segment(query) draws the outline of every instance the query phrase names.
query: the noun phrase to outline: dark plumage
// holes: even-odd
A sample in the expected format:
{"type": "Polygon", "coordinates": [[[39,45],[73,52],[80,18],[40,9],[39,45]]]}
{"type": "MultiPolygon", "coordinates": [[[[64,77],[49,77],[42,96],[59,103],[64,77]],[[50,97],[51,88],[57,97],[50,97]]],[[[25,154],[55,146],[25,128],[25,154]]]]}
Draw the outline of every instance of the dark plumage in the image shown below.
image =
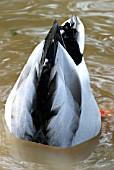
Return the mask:
{"type": "Polygon", "coordinates": [[[76,64],[77,65],[79,65],[80,64],[82,60],[82,56],[83,56],[80,51],[79,46],[77,42],[77,32],[76,28],[73,28],[74,24],[73,21],[70,26],[70,23],[66,22],[65,25],[60,27],[61,30],[64,30],[64,34],[63,32],[62,37],[64,41],[65,46],[67,51],[70,55],[76,64]]]}
{"type": "Polygon", "coordinates": [[[36,73],[36,76],[35,81],[36,93],[35,100],[33,103],[33,110],[31,114],[32,116],[34,127],[35,125],[36,132],[32,138],[32,141],[45,144],[48,144],[47,141],[46,137],[47,131],[46,131],[48,123],[48,122],[50,119],[51,118],[57,114],[57,112],[51,111],[52,103],[52,95],[54,92],[56,88],[56,74],[54,77],[52,81],[50,83],[50,74],[53,67],[55,63],[55,59],[57,50],[58,42],[59,42],[64,46],[62,38],[57,21],[54,21],[53,27],[50,30],[46,38],[45,37],[45,42],[42,56],[39,67],[40,67],[40,75],[39,79],[36,73]],[[35,102],[38,101],[40,102],[35,102]]]}

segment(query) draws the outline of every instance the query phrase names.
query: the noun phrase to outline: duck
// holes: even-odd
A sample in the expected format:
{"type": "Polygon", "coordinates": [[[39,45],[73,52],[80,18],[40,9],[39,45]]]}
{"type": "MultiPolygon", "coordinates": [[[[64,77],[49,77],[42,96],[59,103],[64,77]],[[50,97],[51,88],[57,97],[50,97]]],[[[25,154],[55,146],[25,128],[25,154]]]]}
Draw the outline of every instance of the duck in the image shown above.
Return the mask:
{"type": "Polygon", "coordinates": [[[92,91],[89,74],[85,61],[83,53],[84,53],[85,39],[85,31],[84,26],[82,22],[79,17],[74,15],[70,19],[66,20],[63,24],[59,26],[57,21],[55,20],[45,39],[40,42],[35,48],[30,56],[14,86],[11,91],[7,99],[5,106],[5,120],[8,128],[10,132],[17,138],[56,147],[63,148],[68,148],[82,143],[89,140],[98,135],[100,131],[101,125],[101,118],[99,108],[92,91]]]}

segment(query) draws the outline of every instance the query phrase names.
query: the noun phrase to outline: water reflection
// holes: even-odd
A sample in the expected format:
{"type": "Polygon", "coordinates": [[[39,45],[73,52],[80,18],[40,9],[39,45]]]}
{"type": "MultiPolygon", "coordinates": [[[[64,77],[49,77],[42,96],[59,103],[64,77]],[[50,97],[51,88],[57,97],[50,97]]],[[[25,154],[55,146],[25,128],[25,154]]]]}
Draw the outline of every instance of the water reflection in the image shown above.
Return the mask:
{"type": "Polygon", "coordinates": [[[30,163],[30,161],[34,168],[34,164],[36,163],[40,163],[40,166],[47,169],[62,169],[69,170],[79,166],[79,162],[82,161],[83,161],[89,157],[94,149],[97,147],[99,140],[99,136],[85,143],[78,146],[66,149],[61,149],[53,147],[51,147],[39,144],[29,142],[14,138],[12,135],[6,134],[8,135],[9,143],[8,147],[9,153],[12,158],[12,159],[16,159],[16,162],[18,162],[22,161],[29,165],[30,163]]]}
{"type": "Polygon", "coordinates": [[[114,48],[114,34],[113,32],[114,24],[113,20],[114,16],[114,2],[111,0],[94,1],[88,0],[75,1],[63,0],[44,1],[30,0],[10,0],[12,1],[5,0],[0,1],[0,167],[7,169],[47,169],[60,169],[64,170],[77,169],[114,169],[114,97],[114,63],[113,54],[114,48]],[[100,109],[109,110],[109,114],[102,120],[102,126],[101,133],[98,137],[76,147],[64,150],[47,147],[33,143],[16,139],[12,136],[6,134],[3,118],[5,101],[10,91],[25,63],[36,44],[42,40],[51,26],[55,18],[61,23],[69,17],[72,13],[80,16],[86,28],[86,46],[84,54],[90,74],[92,87],[100,109]],[[17,32],[17,33],[14,37],[11,32],[13,30],[17,32]]]}

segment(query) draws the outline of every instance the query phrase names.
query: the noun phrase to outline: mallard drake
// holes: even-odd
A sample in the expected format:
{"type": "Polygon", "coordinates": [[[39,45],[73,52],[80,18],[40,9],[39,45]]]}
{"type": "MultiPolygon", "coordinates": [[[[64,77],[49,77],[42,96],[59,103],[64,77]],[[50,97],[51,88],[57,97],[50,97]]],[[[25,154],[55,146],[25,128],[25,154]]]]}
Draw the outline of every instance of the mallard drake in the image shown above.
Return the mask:
{"type": "Polygon", "coordinates": [[[98,106],[91,90],[89,74],[85,63],[83,54],[84,50],[85,37],[84,26],[80,19],[76,16],[72,16],[69,20],[65,21],[60,27],[55,20],[52,27],[44,40],[38,45],[36,47],[30,56],[19,77],[13,88],[10,93],[5,106],[5,117],[6,123],[11,133],[13,133],[15,137],[35,142],[58,147],[65,148],[77,145],[94,137],[99,133],[101,125],[101,118],[98,106]]]}

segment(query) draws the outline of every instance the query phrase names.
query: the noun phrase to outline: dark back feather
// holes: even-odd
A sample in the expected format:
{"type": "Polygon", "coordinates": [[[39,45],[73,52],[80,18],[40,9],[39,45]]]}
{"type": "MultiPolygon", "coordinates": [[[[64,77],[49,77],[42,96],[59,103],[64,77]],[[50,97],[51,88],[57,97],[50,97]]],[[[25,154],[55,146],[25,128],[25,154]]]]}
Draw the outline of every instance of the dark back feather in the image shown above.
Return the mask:
{"type": "Polygon", "coordinates": [[[47,141],[46,135],[47,131],[46,131],[48,123],[51,117],[54,117],[52,116],[56,115],[57,111],[53,112],[51,111],[52,101],[52,97],[56,88],[56,74],[50,83],[50,74],[53,67],[55,63],[55,59],[57,50],[58,42],[60,42],[64,47],[64,45],[57,21],[55,21],[52,28],[50,30],[45,40],[42,56],[39,67],[40,69],[40,76],[38,79],[37,72],[35,74],[35,80],[34,82],[36,91],[36,95],[34,98],[33,105],[33,109],[31,114],[32,116],[34,127],[35,125],[36,132],[32,138],[32,141],[38,142],[39,143],[48,144],[47,141]]]}

